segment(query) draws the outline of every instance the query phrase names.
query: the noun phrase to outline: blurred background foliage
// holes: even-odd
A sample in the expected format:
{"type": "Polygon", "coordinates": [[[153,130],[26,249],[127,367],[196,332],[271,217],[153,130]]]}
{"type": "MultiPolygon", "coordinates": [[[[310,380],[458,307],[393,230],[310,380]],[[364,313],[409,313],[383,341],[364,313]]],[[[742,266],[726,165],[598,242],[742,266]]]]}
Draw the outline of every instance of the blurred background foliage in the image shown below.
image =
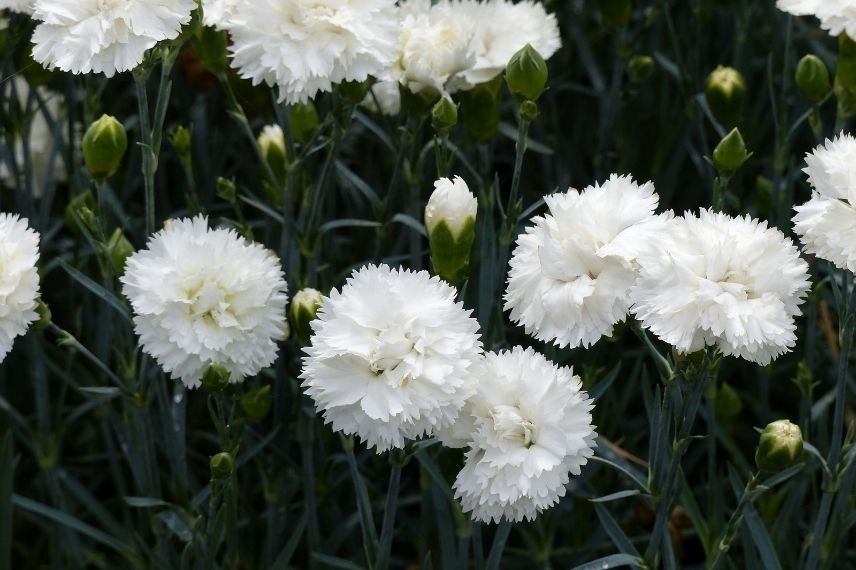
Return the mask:
{"type": "MultiPolygon", "coordinates": [[[[275,367],[222,394],[186,390],[140,353],[118,281],[125,245],[112,234],[118,228],[135,249],[146,243],[140,114],[133,75],[81,76],[46,72],[28,57],[31,21],[13,13],[0,38],[0,156],[7,174],[0,183],[1,210],[22,213],[41,234],[41,288],[54,323],[19,340],[0,372],[0,568],[381,568],[376,552],[391,545],[391,568],[569,568],[615,553],[644,552],[653,524],[653,503],[632,481],[648,481],[648,462],[666,440],[655,433],[659,385],[656,364],[628,323],[591,349],[560,350],[529,339],[500,312],[508,248],[548,193],[603,181],[612,171],[655,182],[664,209],[694,210],[711,204],[716,171],[707,159],[722,137],[737,125],[752,156],[727,187],[725,211],[759,217],[790,234],[791,207],[810,195],[802,170],[804,153],[846,124],[831,95],[810,106],[794,86],[795,65],[805,54],[816,54],[834,73],[839,45],[810,19],[792,19],[776,9],[773,0],[545,1],[560,23],[564,47],[549,61],[550,81],[532,126],[522,169],[520,210],[509,224],[503,210],[514,169],[518,104],[498,82],[500,118],[496,134],[478,142],[466,127],[478,128],[477,100],[448,137],[449,167],[439,171],[463,176],[480,200],[478,235],[464,299],[481,321],[486,348],[531,344],[561,364],[572,364],[598,402],[594,418],[600,435],[598,455],[568,487],[568,496],[533,522],[511,526],[471,524],[452,499],[449,485],[461,463],[461,453],[420,442],[400,454],[377,455],[325,427],[299,389],[300,347],[296,340],[285,342],[275,367]],[[128,131],[129,151],[117,176],[98,188],[83,166],[79,142],[87,126],[104,112],[120,119],[128,131]],[[734,124],[717,122],[704,92],[708,75],[719,65],[734,67],[745,79],[745,102],[734,124]],[[56,139],[46,164],[13,149],[40,115],[56,139]],[[208,458],[225,449],[237,456],[233,475],[213,480],[208,458]],[[392,466],[403,465],[397,501],[387,493],[392,466]],[[87,230],[87,216],[96,216],[104,235],[87,230]]],[[[156,101],[166,102],[155,184],[156,222],[200,212],[280,252],[292,293],[307,285],[329,293],[356,266],[375,261],[429,268],[421,213],[438,172],[435,134],[425,113],[382,118],[357,105],[345,90],[319,97],[312,109],[278,106],[267,88],[256,88],[221,68],[225,38],[195,26],[163,53],[176,61],[164,79],[153,61],[147,94],[157,125],[156,101]],[[290,171],[279,175],[290,192],[280,193],[262,167],[244,127],[256,135],[271,122],[287,127],[290,171]],[[158,91],[172,78],[167,100],[158,91]]],[[[668,529],[666,565],[701,568],[754,470],[755,428],[782,417],[799,424],[811,448],[828,449],[838,345],[835,301],[825,264],[812,263],[817,285],[803,311],[796,350],[767,368],[723,358],[693,433],[708,435],[690,445],[668,529]]],[[[732,568],[800,568],[823,491],[821,461],[811,458],[800,473],[749,506],[728,556],[732,568]]],[[[827,568],[854,564],[852,474],[840,487],[822,554],[827,568]]]]}

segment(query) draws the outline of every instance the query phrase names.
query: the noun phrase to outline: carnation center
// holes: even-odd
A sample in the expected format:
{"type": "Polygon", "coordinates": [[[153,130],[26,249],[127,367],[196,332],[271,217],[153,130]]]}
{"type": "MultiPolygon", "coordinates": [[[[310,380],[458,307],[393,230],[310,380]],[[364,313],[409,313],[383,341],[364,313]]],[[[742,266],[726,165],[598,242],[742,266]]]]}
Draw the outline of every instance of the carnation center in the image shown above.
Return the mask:
{"type": "Polygon", "coordinates": [[[512,405],[497,405],[491,410],[490,414],[494,424],[494,430],[500,437],[506,441],[527,447],[531,447],[534,443],[534,424],[523,416],[518,406],[512,405]]]}
{"type": "Polygon", "coordinates": [[[187,298],[189,302],[188,311],[189,315],[195,319],[200,319],[209,324],[223,328],[236,327],[240,325],[234,311],[232,294],[215,281],[203,281],[186,290],[187,298]]]}
{"type": "Polygon", "coordinates": [[[394,387],[399,387],[406,384],[410,379],[417,355],[416,344],[411,338],[409,331],[395,330],[387,330],[379,333],[374,347],[369,356],[369,368],[376,376],[384,376],[387,382],[394,387]]]}

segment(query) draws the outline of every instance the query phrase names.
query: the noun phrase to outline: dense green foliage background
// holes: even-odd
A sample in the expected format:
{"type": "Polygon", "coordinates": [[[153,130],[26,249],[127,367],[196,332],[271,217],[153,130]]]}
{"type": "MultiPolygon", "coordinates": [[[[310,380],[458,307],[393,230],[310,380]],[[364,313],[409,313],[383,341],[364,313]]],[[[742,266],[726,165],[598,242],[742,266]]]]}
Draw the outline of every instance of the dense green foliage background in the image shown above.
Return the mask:
{"type": "MultiPolygon", "coordinates": [[[[546,1],[560,21],[564,48],[550,60],[550,87],[540,100],[522,170],[522,213],[509,234],[502,213],[514,167],[517,102],[504,90],[498,135],[478,144],[459,126],[451,132],[451,173],[463,176],[480,199],[480,211],[472,273],[464,298],[481,322],[486,348],[531,344],[561,364],[573,364],[598,402],[593,419],[601,436],[597,456],[569,486],[566,498],[533,522],[511,526],[471,524],[451,498],[449,485],[461,464],[461,453],[420,442],[402,454],[376,455],[330,431],[299,390],[300,346],[286,341],[275,367],[218,397],[203,389],[187,391],[140,352],[114,269],[98,265],[99,237],[82,232],[67,205],[88,189],[99,198],[109,232],[119,226],[137,249],[146,244],[140,123],[134,77],[75,76],[41,71],[26,55],[32,22],[14,14],[0,41],[0,153],[32,182],[32,166],[9,150],[30,119],[20,112],[15,74],[46,87],[43,97],[62,99],[62,114],[51,118],[59,141],[55,158],[66,166],[69,181],[45,186],[1,183],[0,208],[23,214],[41,234],[42,296],[53,312],[53,324],[19,339],[0,371],[0,568],[361,568],[373,563],[378,543],[391,540],[391,568],[568,568],[619,552],[646,551],[655,514],[647,483],[649,461],[672,443],[657,422],[661,385],[652,353],[626,325],[589,350],[559,350],[531,340],[500,312],[508,246],[547,193],[601,181],[614,171],[654,182],[664,207],[681,211],[710,205],[715,171],[706,159],[727,130],[713,119],[704,98],[704,79],[718,65],[733,65],[747,80],[747,100],[739,127],[753,156],[730,184],[725,211],[751,214],[790,233],[791,207],[810,195],[801,170],[805,153],[836,128],[836,102],[830,97],[820,107],[818,133],[809,124],[810,109],[792,84],[795,63],[812,52],[835,70],[838,45],[810,19],[793,19],[775,9],[773,0],[668,0],[633,3],[629,18],[608,12],[622,2],[546,1]],[[78,143],[86,126],[104,112],[118,117],[128,129],[130,150],[119,173],[98,191],[83,166],[78,143]],[[270,384],[273,408],[261,421],[248,419],[238,403],[242,395],[270,384]],[[237,470],[229,479],[211,481],[208,457],[222,450],[237,450],[237,470]],[[630,81],[627,62],[636,54],[653,57],[653,72],[646,81],[630,81]],[[403,465],[398,500],[387,494],[392,464],[403,465]]],[[[215,224],[231,225],[281,254],[291,292],[308,285],[329,293],[355,267],[373,260],[429,268],[421,212],[436,176],[433,130],[424,116],[377,117],[334,94],[317,99],[318,127],[302,141],[289,136],[294,167],[281,195],[269,185],[226,86],[233,90],[254,134],[273,121],[289,128],[289,112],[265,89],[211,74],[185,49],[166,78],[155,64],[147,83],[152,114],[162,81],[172,79],[155,184],[157,222],[204,211],[215,224]],[[192,129],[192,172],[187,171],[168,136],[179,125],[192,129]],[[217,192],[218,176],[236,182],[236,198],[217,192]],[[312,195],[322,195],[317,224],[307,220],[312,195]]],[[[801,568],[824,491],[821,459],[829,445],[838,352],[836,304],[825,263],[812,262],[816,285],[801,320],[796,351],[763,368],[729,358],[719,361],[717,386],[706,394],[687,452],[661,564],[700,568],[753,472],[758,428],[779,417],[793,420],[819,455],[807,454],[803,470],[750,505],[728,555],[732,568],[801,568]]],[[[853,565],[853,468],[847,468],[833,498],[831,525],[821,553],[829,569],[853,565]]],[[[46,111],[42,96],[31,95],[24,106],[32,114],[46,111]]],[[[178,42],[202,50],[192,29],[178,42]]]]}

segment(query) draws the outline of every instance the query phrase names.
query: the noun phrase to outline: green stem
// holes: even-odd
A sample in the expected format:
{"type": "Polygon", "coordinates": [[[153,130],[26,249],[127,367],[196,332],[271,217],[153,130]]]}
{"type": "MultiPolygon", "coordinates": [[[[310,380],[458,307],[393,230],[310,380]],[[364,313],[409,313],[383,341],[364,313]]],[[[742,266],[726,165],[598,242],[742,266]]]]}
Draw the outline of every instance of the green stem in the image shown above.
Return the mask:
{"type": "Polygon", "coordinates": [[[146,79],[141,75],[135,77],[136,90],[139,112],[142,160],[142,172],[144,180],[145,224],[147,236],[155,232],[155,195],[154,191],[155,159],[152,143],[152,134],[146,85],[146,79]]]}
{"type": "Polygon", "coordinates": [[[708,565],[708,570],[716,570],[724,560],[732,542],[736,536],[740,528],[744,517],[743,512],[746,506],[755,500],[758,496],[756,482],[759,474],[755,473],[751,478],[744,489],[743,493],[723,532],[714,543],[714,550],[709,557],[711,561],[708,565]]]}
{"type": "Polygon", "coordinates": [[[390,480],[385,504],[384,517],[381,533],[379,551],[375,570],[386,570],[389,564],[393,534],[395,523],[402,467],[400,463],[396,462],[392,467],[390,480]]]}

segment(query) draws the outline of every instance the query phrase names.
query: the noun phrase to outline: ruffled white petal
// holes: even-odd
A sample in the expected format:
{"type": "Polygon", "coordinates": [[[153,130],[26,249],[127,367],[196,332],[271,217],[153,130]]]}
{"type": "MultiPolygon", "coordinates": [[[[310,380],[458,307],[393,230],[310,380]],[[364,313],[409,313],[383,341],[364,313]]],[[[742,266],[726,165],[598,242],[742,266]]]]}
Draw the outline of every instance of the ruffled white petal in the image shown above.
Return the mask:
{"type": "Polygon", "coordinates": [[[26,333],[31,323],[37,319],[36,309],[39,292],[39,277],[36,266],[39,255],[39,234],[28,227],[28,221],[12,214],[0,213],[0,362],[2,362],[12,348],[15,338],[26,333]]]}
{"type": "Polygon", "coordinates": [[[837,36],[845,31],[850,37],[856,37],[856,4],[851,0],[777,0],[777,8],[797,16],[816,16],[820,21],[820,25],[832,35],[837,36]]]}
{"type": "Polygon", "coordinates": [[[125,274],[121,279],[124,293],[133,307],[136,330],[144,351],[156,359],[164,370],[190,388],[199,387],[204,371],[212,364],[218,364],[230,371],[230,381],[239,382],[273,363],[277,355],[277,342],[285,336],[287,289],[279,260],[274,253],[258,244],[249,242],[231,230],[208,228],[207,217],[169,221],[165,228],[151,237],[146,249],[137,252],[127,260],[125,274]]]}

